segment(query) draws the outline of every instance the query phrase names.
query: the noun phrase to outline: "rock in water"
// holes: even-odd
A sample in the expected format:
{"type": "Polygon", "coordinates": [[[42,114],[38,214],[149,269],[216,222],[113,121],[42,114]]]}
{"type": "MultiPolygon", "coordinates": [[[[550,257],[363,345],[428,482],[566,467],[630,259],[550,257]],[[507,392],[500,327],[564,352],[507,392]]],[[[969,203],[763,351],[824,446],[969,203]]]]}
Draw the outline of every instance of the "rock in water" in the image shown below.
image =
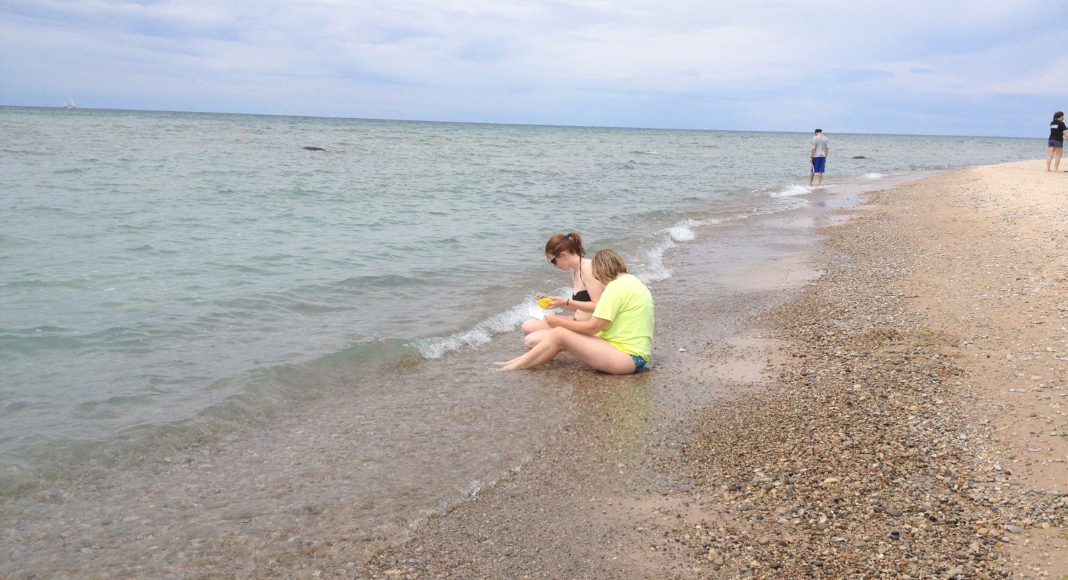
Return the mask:
{"type": "Polygon", "coordinates": [[[851,158],[854,159],[866,159],[866,157],[864,156],[855,156],[851,158]]]}
{"type": "Polygon", "coordinates": [[[309,151],[325,151],[325,149],[320,147],[312,146],[306,146],[302,148],[309,151]]]}

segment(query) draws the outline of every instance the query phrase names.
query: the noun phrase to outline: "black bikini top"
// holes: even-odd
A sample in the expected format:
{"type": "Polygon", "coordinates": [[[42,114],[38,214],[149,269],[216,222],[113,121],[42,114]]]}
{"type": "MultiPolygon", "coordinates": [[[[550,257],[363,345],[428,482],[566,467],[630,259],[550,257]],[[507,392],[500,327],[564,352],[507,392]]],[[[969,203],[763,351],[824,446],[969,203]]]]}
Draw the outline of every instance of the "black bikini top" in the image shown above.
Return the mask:
{"type": "MultiPolygon", "coordinates": [[[[582,290],[574,293],[571,300],[581,302],[592,302],[592,299],[587,290],[582,290]]],[[[580,280],[585,286],[585,283],[582,277],[582,258],[580,257],[578,272],[580,280]]]]}

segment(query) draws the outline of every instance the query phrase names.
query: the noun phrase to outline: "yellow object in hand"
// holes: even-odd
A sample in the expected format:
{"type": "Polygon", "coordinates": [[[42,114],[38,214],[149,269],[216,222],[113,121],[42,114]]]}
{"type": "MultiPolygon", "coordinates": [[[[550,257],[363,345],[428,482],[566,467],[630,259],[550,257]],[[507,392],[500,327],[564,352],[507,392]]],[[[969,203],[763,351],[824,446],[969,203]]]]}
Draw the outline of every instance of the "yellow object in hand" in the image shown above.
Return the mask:
{"type": "Polygon", "coordinates": [[[553,301],[553,297],[543,297],[538,300],[538,305],[543,309],[549,309],[553,301]]]}

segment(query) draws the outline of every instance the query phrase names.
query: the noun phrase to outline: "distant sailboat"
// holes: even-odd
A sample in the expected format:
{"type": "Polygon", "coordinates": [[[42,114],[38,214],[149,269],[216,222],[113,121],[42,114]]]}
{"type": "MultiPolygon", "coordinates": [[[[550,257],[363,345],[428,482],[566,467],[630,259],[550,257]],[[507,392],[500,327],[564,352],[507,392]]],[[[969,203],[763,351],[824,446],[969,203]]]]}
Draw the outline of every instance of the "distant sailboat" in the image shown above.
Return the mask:
{"type": "Polygon", "coordinates": [[[71,99],[70,97],[69,102],[65,102],[64,107],[66,109],[75,109],[76,107],[75,103],[72,97],[71,99]]]}

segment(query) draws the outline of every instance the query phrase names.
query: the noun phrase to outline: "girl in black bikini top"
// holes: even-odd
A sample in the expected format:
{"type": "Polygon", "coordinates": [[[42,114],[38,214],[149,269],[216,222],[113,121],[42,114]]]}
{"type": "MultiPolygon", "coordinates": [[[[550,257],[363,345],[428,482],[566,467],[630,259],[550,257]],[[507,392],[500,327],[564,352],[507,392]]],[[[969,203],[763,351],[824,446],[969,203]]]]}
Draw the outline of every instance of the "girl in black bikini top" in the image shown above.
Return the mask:
{"type": "MultiPolygon", "coordinates": [[[[545,248],[546,259],[555,267],[572,273],[572,280],[575,290],[570,298],[556,297],[549,308],[561,308],[574,311],[576,320],[585,320],[590,318],[603,289],[603,287],[592,274],[592,261],[584,258],[585,251],[579,234],[572,232],[567,234],[557,234],[551,237],[545,248]]],[[[529,338],[531,334],[543,330],[548,330],[548,326],[544,321],[533,318],[523,323],[522,328],[529,338]]]]}
{"type": "MultiPolygon", "coordinates": [[[[571,300],[579,302],[592,302],[592,299],[587,289],[583,289],[573,294],[571,300]]],[[[584,287],[586,285],[582,275],[582,259],[580,258],[578,272],[580,283],[581,281],[584,287]]]]}

